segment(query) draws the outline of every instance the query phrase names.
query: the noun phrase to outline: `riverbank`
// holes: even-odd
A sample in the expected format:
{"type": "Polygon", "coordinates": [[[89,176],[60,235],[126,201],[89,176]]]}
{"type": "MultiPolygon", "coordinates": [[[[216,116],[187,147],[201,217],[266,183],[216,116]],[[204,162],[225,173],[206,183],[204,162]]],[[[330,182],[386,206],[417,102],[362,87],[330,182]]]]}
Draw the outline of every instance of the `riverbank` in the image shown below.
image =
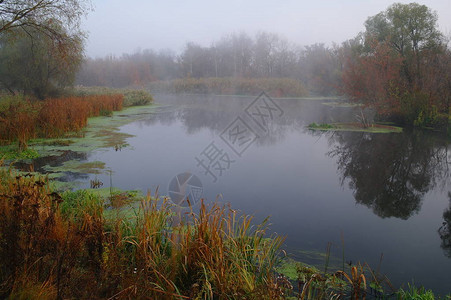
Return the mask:
{"type": "MultiPolygon", "coordinates": [[[[94,162],[86,163],[79,161],[93,150],[112,148],[120,150],[128,146],[126,139],[132,135],[120,132],[119,127],[139,119],[157,109],[158,105],[154,105],[152,96],[145,91],[133,90],[121,90],[105,88],[79,88],[71,93],[77,96],[41,101],[25,100],[19,97],[3,97],[0,102],[0,121],[3,125],[0,135],[2,142],[0,146],[0,158],[7,163],[15,162],[15,166],[20,170],[27,172],[31,170],[48,174],[51,179],[61,178],[69,174],[97,174],[104,171],[105,164],[101,162],[94,162]]],[[[64,187],[73,187],[77,182],[59,183],[64,187]]]]}
{"type": "MultiPolygon", "coordinates": [[[[154,189],[158,183],[161,188],[161,182],[166,182],[167,178],[179,171],[177,167],[171,169],[171,164],[166,161],[167,157],[169,161],[177,158],[170,155],[169,149],[178,149],[179,145],[198,145],[193,150],[183,146],[183,151],[177,152],[177,157],[181,157],[185,160],[192,159],[191,154],[195,151],[203,149],[199,147],[205,142],[196,138],[196,134],[192,133],[192,126],[189,120],[199,120],[198,109],[193,109],[193,107],[201,107],[207,104],[203,101],[199,101],[200,106],[194,106],[181,110],[185,113],[180,113],[172,107],[168,113],[149,116],[147,115],[148,122],[136,122],[135,124],[121,128],[122,132],[136,134],[136,137],[127,141],[132,145],[126,147],[120,152],[115,152],[115,148],[101,148],[100,151],[95,151],[87,157],[90,164],[84,164],[83,168],[94,171],[97,167],[98,172],[108,172],[109,167],[114,171],[114,175],[113,179],[114,185],[110,183],[108,175],[99,175],[98,179],[104,182],[103,186],[108,188],[102,192],[106,193],[107,201],[110,193],[108,187],[113,186],[120,186],[124,188],[138,189],[144,191],[150,186],[154,189]],[[186,140],[180,138],[177,133],[182,126],[182,132],[190,132],[186,140]],[[114,161],[128,161],[123,168],[113,163],[114,161]],[[97,160],[104,160],[105,164],[102,170],[100,164],[93,164],[97,160]],[[123,183],[124,176],[132,181],[126,184],[123,183]],[[181,122],[177,121],[181,117],[185,118],[181,122]],[[108,160],[108,152],[112,156],[108,160]],[[141,131],[146,134],[143,137],[141,131]],[[102,149],[108,149],[104,153],[102,149]],[[139,162],[135,165],[133,161],[139,162]],[[146,173],[139,170],[146,170],[146,173]],[[192,118],[187,114],[192,114],[192,118]],[[177,130],[167,130],[173,128],[177,130]],[[175,141],[171,144],[171,139],[175,141]],[[132,146],[137,149],[132,150],[132,146]],[[186,157],[182,156],[185,152],[186,157]],[[139,143],[140,140],[145,143],[139,143]],[[135,183],[141,180],[141,183],[135,183]],[[161,162],[158,165],[157,161],[161,162]]],[[[274,224],[270,227],[276,232],[289,235],[289,240],[286,244],[288,248],[283,247],[289,254],[288,256],[300,261],[305,261],[315,265],[323,273],[326,255],[322,253],[324,247],[329,240],[334,243],[333,249],[338,250],[340,242],[333,240],[329,237],[320,236],[317,240],[317,246],[311,247],[304,245],[312,240],[308,233],[314,232],[317,236],[319,231],[312,228],[305,230],[304,224],[316,224],[315,227],[322,226],[318,223],[326,223],[320,217],[325,215],[325,211],[321,209],[321,215],[317,215],[310,219],[303,214],[304,210],[308,214],[315,214],[315,205],[302,200],[310,197],[302,196],[302,191],[305,190],[305,184],[298,189],[294,190],[292,195],[297,195],[296,198],[295,206],[288,205],[289,209],[283,209],[287,207],[286,202],[282,205],[277,204],[276,206],[271,206],[271,201],[264,202],[265,194],[270,199],[288,199],[289,195],[283,193],[283,189],[277,188],[273,194],[269,191],[265,190],[259,197],[259,207],[269,206],[271,208],[259,213],[255,208],[255,201],[252,194],[246,193],[246,185],[250,186],[254,186],[254,182],[261,182],[265,175],[253,181],[249,176],[235,177],[244,173],[236,166],[233,167],[237,170],[234,177],[245,184],[238,186],[233,185],[237,193],[232,196],[226,187],[231,185],[227,180],[230,176],[221,178],[224,184],[216,187],[214,193],[219,192],[227,192],[227,201],[236,201],[231,204],[233,208],[238,209],[255,214],[256,218],[254,224],[258,224],[266,216],[272,214],[271,219],[274,224]],[[297,255],[296,249],[301,249],[313,251],[317,253],[321,253],[321,258],[318,258],[317,264],[312,262],[308,259],[304,260],[304,256],[297,255]],[[302,244],[292,242],[293,239],[299,239],[307,242],[302,244]],[[291,227],[296,228],[296,230],[290,230],[282,227],[284,223],[291,227]],[[295,212],[296,218],[291,218],[289,212],[291,211],[295,212]],[[247,201],[251,205],[241,205],[247,201]],[[278,218],[277,214],[284,216],[278,218]],[[314,220],[322,220],[319,222],[314,220]]],[[[371,260],[371,256],[375,256],[379,257],[380,252],[375,254],[359,247],[362,237],[356,241],[348,238],[354,233],[349,227],[343,226],[342,229],[345,234],[346,240],[346,259],[348,262],[351,258],[354,262],[361,261],[367,261],[373,266],[378,266],[378,261],[371,260]]],[[[383,250],[385,255],[381,270],[390,274],[390,278],[395,273],[386,266],[395,265],[393,266],[406,274],[400,279],[393,279],[396,285],[399,286],[404,282],[410,278],[415,278],[415,282],[420,282],[427,285],[430,289],[435,286],[426,281],[405,264],[401,261],[395,261],[389,259],[395,254],[388,254],[383,250]]],[[[336,259],[341,257],[340,253],[336,253],[332,252],[332,256],[329,261],[328,267],[329,273],[334,273],[340,265],[344,264],[346,273],[350,274],[351,271],[347,264],[340,259],[336,259]]],[[[357,217],[353,211],[354,215],[348,219],[358,220],[354,223],[360,228],[366,228],[363,234],[371,236],[371,240],[378,240],[372,228],[378,227],[365,222],[357,217]]],[[[274,177],[286,179],[285,168],[280,168],[281,172],[278,172],[278,167],[271,167],[271,163],[261,161],[263,166],[272,170],[269,175],[273,177],[271,182],[274,184],[274,177]]],[[[340,197],[339,192],[332,195],[325,193],[313,198],[314,202],[322,201],[322,199],[331,199],[331,202],[338,203],[340,206],[345,204],[340,197]]],[[[293,115],[299,116],[299,112],[305,112],[306,107],[304,102],[288,101],[285,103],[298,103],[301,108],[297,111],[290,107],[284,117],[289,118],[293,115]]],[[[396,135],[375,135],[373,138],[378,141],[375,145],[380,145],[386,150],[384,140],[380,141],[379,137],[391,137],[395,140],[401,139],[404,134],[396,135]]],[[[113,190],[113,195],[117,203],[125,202],[122,200],[130,198],[119,191],[113,190]],[[118,195],[116,200],[116,193],[118,195]]],[[[309,145],[309,143],[301,140],[297,147],[293,147],[293,153],[303,152],[301,145],[309,145]]],[[[335,224],[344,224],[329,215],[331,226],[335,228],[335,224]]],[[[315,104],[315,107],[330,110],[324,105],[309,101],[308,104],[315,104]]],[[[207,116],[211,116],[211,107],[217,107],[214,102],[206,111],[207,116]]],[[[321,175],[321,177],[334,173],[336,169],[331,169],[321,175]]],[[[368,282],[371,281],[371,273],[365,270],[365,275],[368,282]]],[[[235,113],[231,113],[226,115],[225,121],[231,120],[235,113]]],[[[134,201],[135,209],[140,207],[141,200],[134,201]]],[[[296,174],[294,178],[303,178],[308,181],[308,176],[302,177],[302,174],[296,174]]],[[[229,101],[221,101],[226,99],[217,99],[219,103],[223,103],[228,106],[229,101]]],[[[218,123],[218,119],[214,117],[214,121],[208,126],[213,126],[218,123]]],[[[393,151],[387,150],[386,154],[376,155],[377,156],[385,157],[393,151]]],[[[366,212],[366,208],[352,203],[352,207],[359,207],[366,212]]],[[[295,127],[296,137],[299,137],[299,127],[295,127]]],[[[85,177],[84,181],[89,183],[89,179],[95,179],[95,175],[90,178],[85,177]]],[[[204,182],[206,189],[211,190],[206,179],[204,182]]],[[[431,279],[437,282],[441,282],[437,275],[431,279]]],[[[309,161],[316,161],[308,156],[309,151],[305,151],[309,161]]],[[[440,283],[435,287],[446,287],[446,284],[440,283]]],[[[342,136],[342,132],[334,135],[337,139],[342,136]]],[[[310,122],[319,119],[311,115],[310,122]]],[[[108,210],[115,216],[117,211],[112,209],[108,210]]],[[[402,153],[402,149],[395,147],[397,153],[402,153]]],[[[294,263],[293,269],[296,278],[296,263],[294,263]]],[[[179,103],[187,103],[185,96],[179,103]]],[[[205,195],[209,199],[214,199],[214,195],[205,195]]],[[[449,292],[440,288],[441,294],[449,292]]],[[[296,161],[289,161],[289,165],[296,164],[296,161]]],[[[427,275],[431,270],[422,269],[427,275]]],[[[296,281],[291,281],[291,284],[296,287],[296,281]]],[[[271,149],[269,158],[275,152],[271,149]]],[[[158,111],[163,110],[167,110],[167,108],[158,108],[158,111]]],[[[363,239],[367,245],[372,243],[363,239]]],[[[326,228],[327,232],[331,232],[330,227],[326,228]]],[[[351,138],[359,135],[350,134],[351,138]]],[[[377,173],[371,169],[370,174],[377,173]]],[[[434,228],[432,233],[436,234],[436,228],[434,228]]],[[[284,141],[278,141],[282,146],[284,141]]],[[[127,206],[122,206],[123,212],[127,206]]],[[[308,111],[307,116],[313,114],[308,111]]],[[[372,146],[371,149],[377,149],[377,147],[372,146]]],[[[389,168],[382,166],[382,170],[389,168]]],[[[369,215],[365,220],[372,218],[369,215]]],[[[437,274],[446,274],[444,273],[439,273],[437,268],[437,274]]],[[[287,140],[294,140],[290,138],[286,137],[287,140]]],[[[312,180],[310,185],[315,185],[312,180]]],[[[367,165],[367,159],[363,165],[367,165]]],[[[393,164],[387,163],[387,167],[393,164]]],[[[197,214],[197,208],[193,210],[197,214]]],[[[171,101],[166,104],[173,104],[171,101]]],[[[263,148],[270,148],[268,145],[263,148]]],[[[135,214],[132,209],[132,216],[135,214]]],[[[221,108],[221,113],[225,114],[221,108]]],[[[195,123],[196,127],[200,123],[195,123]]],[[[282,160],[282,165],[286,164],[282,160]]],[[[307,170],[312,170],[305,166],[307,170]]],[[[241,98],[236,100],[240,102],[241,98]]],[[[421,157],[417,159],[422,161],[421,157]]],[[[302,162],[307,161],[304,158],[302,162]]],[[[340,214],[342,217],[346,214],[340,214]]],[[[176,165],[180,164],[179,160],[176,165]]],[[[433,268],[437,267],[432,264],[433,268]]],[[[87,158],[79,158],[82,160],[87,158]]],[[[334,234],[339,235],[339,232],[334,234]]],[[[420,239],[423,240],[423,235],[420,239]]],[[[227,123],[221,122],[225,125],[227,123]]],[[[438,257],[435,258],[436,262],[438,257]]],[[[361,145],[361,142],[357,144],[361,145]]],[[[429,263],[426,259],[426,263],[429,263]]],[[[410,159],[405,160],[410,161],[410,159]]]]}
{"type": "Polygon", "coordinates": [[[254,96],[260,94],[263,90],[272,97],[305,97],[309,94],[307,90],[301,82],[297,80],[288,78],[242,78],[228,77],[226,78],[190,78],[176,79],[168,81],[159,81],[151,82],[148,87],[152,93],[173,93],[177,94],[181,93],[196,94],[238,95],[249,95],[254,96]]]}
{"type": "Polygon", "coordinates": [[[408,286],[410,290],[390,291],[388,281],[366,265],[354,265],[338,270],[328,269],[329,257],[325,254],[325,269],[321,271],[313,267],[286,258],[281,248],[284,238],[276,235],[267,236],[267,220],[255,227],[250,216],[240,215],[229,207],[216,204],[201,204],[198,210],[177,218],[168,199],[150,195],[142,196],[138,192],[82,190],[59,193],[50,188],[47,178],[1,170],[0,175],[0,266],[2,270],[0,292],[1,297],[24,298],[130,298],[150,297],[180,299],[204,298],[289,299],[293,297],[304,299],[321,299],[326,296],[345,297],[352,296],[358,299],[366,296],[403,295],[403,299],[409,299],[409,293],[419,292],[430,296],[432,292],[408,286]]]}

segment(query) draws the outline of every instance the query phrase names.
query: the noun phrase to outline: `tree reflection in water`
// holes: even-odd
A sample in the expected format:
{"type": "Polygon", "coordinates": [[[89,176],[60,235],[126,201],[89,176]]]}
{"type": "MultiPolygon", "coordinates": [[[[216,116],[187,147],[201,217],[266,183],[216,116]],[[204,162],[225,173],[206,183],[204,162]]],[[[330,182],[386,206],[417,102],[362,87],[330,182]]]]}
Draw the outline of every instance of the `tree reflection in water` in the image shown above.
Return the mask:
{"type": "Polygon", "coordinates": [[[342,184],[348,181],[356,201],[371,208],[375,214],[383,218],[392,217],[406,219],[419,212],[425,194],[439,183],[445,185],[445,180],[449,177],[448,144],[442,140],[432,137],[420,132],[397,134],[377,134],[346,132],[337,132],[330,134],[329,141],[333,148],[327,155],[337,158],[338,169],[341,175],[342,184]]]}
{"type": "Polygon", "coordinates": [[[451,258],[451,192],[448,192],[449,202],[450,200],[449,206],[450,207],[446,209],[443,214],[443,223],[441,227],[439,228],[438,232],[442,241],[441,243],[441,247],[447,257],[451,258]]]}

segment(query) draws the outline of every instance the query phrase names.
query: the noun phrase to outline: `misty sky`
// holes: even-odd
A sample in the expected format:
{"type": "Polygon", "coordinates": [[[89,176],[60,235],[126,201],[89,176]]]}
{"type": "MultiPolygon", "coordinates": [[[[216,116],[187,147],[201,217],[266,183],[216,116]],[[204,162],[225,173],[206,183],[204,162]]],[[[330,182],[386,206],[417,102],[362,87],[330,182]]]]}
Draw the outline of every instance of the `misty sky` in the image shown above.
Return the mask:
{"type": "MultiPolygon", "coordinates": [[[[394,2],[409,3],[413,1],[367,0],[318,0],[314,1],[294,0],[248,0],[244,1],[232,0],[223,1],[203,0],[182,1],[168,0],[92,0],[94,9],[83,22],[83,27],[89,34],[86,46],[86,54],[91,57],[103,57],[109,54],[120,55],[124,53],[132,53],[142,49],[171,49],[179,53],[188,41],[195,42],[203,46],[209,46],[225,34],[244,31],[252,36],[260,30],[280,34],[290,41],[300,45],[307,45],[319,42],[329,44],[333,42],[339,43],[351,38],[364,29],[364,20],[384,10],[394,2]]],[[[438,13],[440,30],[448,36],[451,36],[451,0],[424,0],[416,2],[427,6],[438,13]]]]}

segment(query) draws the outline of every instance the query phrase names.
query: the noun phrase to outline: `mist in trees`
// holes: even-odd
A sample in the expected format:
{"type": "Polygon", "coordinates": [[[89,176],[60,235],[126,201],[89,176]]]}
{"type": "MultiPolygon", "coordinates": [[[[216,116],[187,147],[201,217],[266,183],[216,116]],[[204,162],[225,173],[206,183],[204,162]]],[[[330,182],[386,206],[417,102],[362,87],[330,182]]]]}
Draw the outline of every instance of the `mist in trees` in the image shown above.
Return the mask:
{"type": "Polygon", "coordinates": [[[178,56],[169,50],[156,51],[150,50],[139,51],[133,54],[124,54],[119,57],[111,56],[95,59],[86,59],[77,77],[77,84],[90,86],[94,85],[106,85],[116,87],[123,87],[133,85],[144,85],[156,80],[168,80],[178,78],[236,77],[243,78],[291,78],[299,80],[308,85],[312,94],[331,95],[336,94],[341,74],[340,70],[341,66],[338,54],[337,47],[328,47],[323,44],[317,44],[306,47],[295,45],[279,35],[266,32],[261,32],[252,37],[245,32],[225,35],[207,47],[189,41],[182,52],[178,56]]]}
{"type": "MultiPolygon", "coordinates": [[[[56,41],[41,31],[34,29],[30,29],[25,33],[16,28],[0,36],[0,82],[3,87],[13,94],[19,92],[25,95],[33,95],[40,99],[44,99],[45,97],[57,95],[62,88],[70,84],[74,81],[76,72],[82,60],[82,54],[83,42],[80,36],[75,35],[71,37],[67,36],[64,42],[56,41]]],[[[58,23],[53,22],[54,30],[63,34],[64,30],[58,23]]]]}
{"type": "Polygon", "coordinates": [[[84,0],[31,0],[19,1],[5,0],[0,2],[0,87],[8,91],[12,94],[20,93],[24,95],[30,95],[42,99],[59,93],[62,88],[72,84],[83,57],[83,51],[85,35],[80,29],[80,22],[81,16],[85,15],[89,9],[89,2],[84,0]]]}
{"type": "Polygon", "coordinates": [[[424,126],[437,126],[446,125],[451,106],[451,53],[447,45],[447,41],[439,31],[437,25],[437,15],[426,6],[415,3],[405,4],[395,3],[384,11],[367,19],[364,32],[344,46],[343,92],[355,100],[362,102],[376,109],[381,116],[390,118],[407,125],[424,126]]]}

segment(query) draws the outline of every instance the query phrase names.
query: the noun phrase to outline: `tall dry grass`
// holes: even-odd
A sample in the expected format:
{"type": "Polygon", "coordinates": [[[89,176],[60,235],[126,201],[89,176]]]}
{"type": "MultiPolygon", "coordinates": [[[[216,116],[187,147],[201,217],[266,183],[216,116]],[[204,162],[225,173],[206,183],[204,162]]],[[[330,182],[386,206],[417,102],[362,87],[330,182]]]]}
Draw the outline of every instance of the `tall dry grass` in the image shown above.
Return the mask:
{"type": "Polygon", "coordinates": [[[49,138],[58,137],[63,135],[68,132],[77,132],[84,128],[87,124],[88,117],[104,115],[109,115],[114,111],[122,110],[123,102],[123,95],[119,94],[114,94],[110,95],[97,95],[81,97],[73,97],[50,99],[43,101],[35,101],[16,99],[6,101],[0,105],[0,143],[7,144],[17,141],[19,146],[19,150],[23,150],[26,146],[29,139],[38,137],[49,138]]]}
{"type": "Polygon", "coordinates": [[[237,213],[228,207],[215,204],[208,206],[202,203],[199,212],[186,214],[182,222],[175,224],[171,205],[165,200],[159,200],[149,195],[143,199],[140,208],[133,217],[121,217],[102,199],[85,191],[67,192],[61,195],[49,189],[46,180],[29,175],[15,175],[1,170],[0,181],[0,298],[103,298],[198,299],[277,299],[282,295],[273,271],[277,259],[277,253],[283,239],[279,237],[265,238],[266,223],[253,228],[249,216],[238,217],[237,213]]]}

